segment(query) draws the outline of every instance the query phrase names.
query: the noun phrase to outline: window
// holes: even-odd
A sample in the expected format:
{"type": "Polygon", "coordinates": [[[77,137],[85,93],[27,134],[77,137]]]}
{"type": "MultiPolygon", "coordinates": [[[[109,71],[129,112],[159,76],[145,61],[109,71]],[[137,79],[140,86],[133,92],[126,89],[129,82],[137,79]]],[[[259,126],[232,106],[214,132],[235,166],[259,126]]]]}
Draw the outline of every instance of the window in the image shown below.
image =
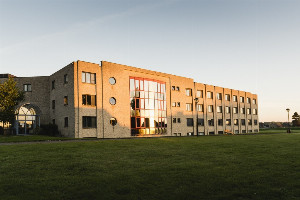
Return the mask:
{"type": "Polygon", "coordinates": [[[55,119],[52,119],[52,124],[55,125],[55,119]]]}
{"type": "Polygon", "coordinates": [[[177,118],[177,123],[181,123],[181,118],[177,118]]]}
{"type": "Polygon", "coordinates": [[[208,125],[210,126],[214,126],[214,119],[208,119],[208,125]]]}
{"type": "Polygon", "coordinates": [[[258,125],[258,120],[254,120],[254,125],[258,125]]]}
{"type": "Polygon", "coordinates": [[[256,104],[256,99],[254,99],[252,100],[253,104],[256,104]]]}
{"type": "Polygon", "coordinates": [[[187,118],[187,126],[193,126],[193,118],[187,118]]]}
{"type": "Polygon", "coordinates": [[[64,96],[64,105],[68,105],[68,96],[64,96]]]}
{"type": "Polygon", "coordinates": [[[175,91],[175,86],[172,86],[172,90],[175,91]]]}
{"type": "Polygon", "coordinates": [[[213,111],[213,105],[208,105],[208,112],[212,113],[213,111]]]}
{"type": "Polygon", "coordinates": [[[82,82],[87,83],[97,84],[96,83],[96,74],[94,73],[86,72],[82,72],[82,82]]]}
{"type": "Polygon", "coordinates": [[[225,94],[225,99],[226,101],[230,101],[230,95],[229,94],[225,94]]]}
{"type": "Polygon", "coordinates": [[[180,87],[178,85],[176,88],[176,91],[180,91],[180,87]]]}
{"type": "Polygon", "coordinates": [[[96,95],[82,95],[82,105],[87,105],[96,106],[96,95]]]}
{"type": "Polygon", "coordinates": [[[257,115],[257,109],[253,109],[253,115],[257,115]]]}
{"type": "Polygon", "coordinates": [[[214,135],[216,133],[212,131],[213,132],[209,132],[209,135],[214,135]]]}
{"type": "Polygon", "coordinates": [[[203,98],[203,90],[197,90],[196,96],[199,98],[203,98]]]}
{"type": "Polygon", "coordinates": [[[23,86],[23,90],[26,92],[31,92],[32,91],[31,84],[24,84],[23,86]]]}
{"type": "Polygon", "coordinates": [[[219,126],[223,126],[223,119],[218,119],[218,124],[219,126]]]}
{"type": "Polygon", "coordinates": [[[217,93],[217,98],[218,100],[222,100],[222,93],[217,93]]]}
{"type": "Polygon", "coordinates": [[[218,131],[218,134],[223,134],[223,131],[218,131]]]}
{"type": "Polygon", "coordinates": [[[191,103],[187,103],[186,106],[186,111],[192,111],[192,104],[191,103]]]}
{"type": "Polygon", "coordinates": [[[68,75],[66,73],[64,76],[64,84],[67,84],[68,82],[68,75]]]}
{"type": "Polygon", "coordinates": [[[244,97],[241,96],[240,98],[240,102],[243,103],[244,103],[244,97]]]}
{"type": "Polygon", "coordinates": [[[55,100],[52,100],[52,109],[55,109],[55,100]]]}
{"type": "Polygon", "coordinates": [[[202,118],[198,118],[198,126],[204,126],[204,119],[202,118]]]}
{"type": "Polygon", "coordinates": [[[177,102],[177,107],[180,107],[180,102],[177,102]]]}
{"type": "Polygon", "coordinates": [[[251,100],[248,96],[247,99],[247,103],[249,103],[250,105],[251,101],[251,100]]]}
{"type": "Polygon", "coordinates": [[[226,119],[226,125],[231,125],[231,119],[226,119]]]}
{"type": "Polygon", "coordinates": [[[176,102],[172,102],[172,107],[176,107],[176,102]]]}
{"type": "Polygon", "coordinates": [[[186,96],[192,96],[192,89],[186,89],[186,96]]]}
{"type": "Polygon", "coordinates": [[[109,100],[109,101],[111,105],[115,105],[116,103],[116,99],[113,97],[112,96],[109,100]]]}
{"type": "Polygon", "coordinates": [[[237,96],[235,95],[233,95],[233,101],[236,102],[237,102],[237,96]]]}
{"type": "Polygon", "coordinates": [[[244,125],[245,125],[245,119],[241,119],[241,124],[244,125]]]}
{"type": "Polygon", "coordinates": [[[237,130],[234,131],[235,134],[239,134],[239,131],[237,130]]]}
{"type": "Polygon", "coordinates": [[[213,92],[208,91],[207,93],[207,97],[208,99],[212,99],[213,97],[213,92]]]}
{"type": "Polygon", "coordinates": [[[252,120],[250,119],[248,119],[248,125],[252,125],[252,120]]]}
{"type": "Polygon", "coordinates": [[[251,114],[251,109],[249,108],[247,108],[247,113],[248,115],[251,114]]]}
{"type": "Polygon", "coordinates": [[[96,117],[88,116],[83,116],[82,119],[82,124],[83,128],[96,128],[97,126],[96,122],[96,120],[97,122],[96,117]]]}
{"type": "Polygon", "coordinates": [[[197,108],[198,112],[204,112],[204,105],[202,104],[197,104],[197,108]]]}
{"type": "Polygon", "coordinates": [[[193,136],[194,135],[193,132],[189,132],[188,131],[187,136],[193,136]]]}
{"type": "Polygon", "coordinates": [[[68,117],[65,117],[64,120],[64,127],[68,127],[68,117]]]}
{"type": "Polygon", "coordinates": [[[245,114],[245,108],[241,108],[240,111],[241,114],[245,114]]]}
{"type": "Polygon", "coordinates": [[[110,77],[109,79],[109,83],[112,85],[116,84],[116,79],[114,77],[110,77]]]}
{"type": "Polygon", "coordinates": [[[238,113],[238,107],[233,107],[233,113],[236,114],[238,113]]]}
{"type": "Polygon", "coordinates": [[[116,118],[112,117],[111,119],[110,117],[110,123],[113,127],[114,126],[118,123],[117,122],[116,118]]]}
{"type": "Polygon", "coordinates": [[[55,88],[55,80],[53,80],[52,83],[52,90],[56,89],[55,88]]]}
{"type": "Polygon", "coordinates": [[[234,119],[234,125],[238,125],[238,119],[234,119]]]}
{"type": "Polygon", "coordinates": [[[174,122],[172,123],[174,123],[178,122],[177,121],[176,117],[175,119],[174,117],[172,121],[174,122]]]}
{"type": "Polygon", "coordinates": [[[230,107],[228,106],[225,107],[226,113],[230,113],[230,107]]]}
{"type": "Polygon", "coordinates": [[[222,113],[222,106],[217,106],[217,113],[222,113]]]}

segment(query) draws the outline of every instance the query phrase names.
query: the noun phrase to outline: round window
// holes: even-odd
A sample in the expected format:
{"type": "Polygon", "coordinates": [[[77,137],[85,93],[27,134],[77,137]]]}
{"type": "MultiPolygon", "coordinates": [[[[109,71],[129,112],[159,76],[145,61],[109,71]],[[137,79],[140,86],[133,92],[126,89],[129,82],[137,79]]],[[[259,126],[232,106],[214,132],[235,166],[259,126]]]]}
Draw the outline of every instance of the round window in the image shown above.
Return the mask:
{"type": "Polygon", "coordinates": [[[114,117],[110,119],[110,124],[113,126],[115,126],[117,123],[116,117],[115,119],[114,117]]]}
{"type": "Polygon", "coordinates": [[[112,86],[113,85],[116,83],[116,79],[114,77],[110,77],[112,78],[109,78],[109,82],[112,86]]]}
{"type": "Polygon", "coordinates": [[[116,99],[113,97],[111,97],[109,101],[111,105],[115,105],[116,103],[116,99]]]}

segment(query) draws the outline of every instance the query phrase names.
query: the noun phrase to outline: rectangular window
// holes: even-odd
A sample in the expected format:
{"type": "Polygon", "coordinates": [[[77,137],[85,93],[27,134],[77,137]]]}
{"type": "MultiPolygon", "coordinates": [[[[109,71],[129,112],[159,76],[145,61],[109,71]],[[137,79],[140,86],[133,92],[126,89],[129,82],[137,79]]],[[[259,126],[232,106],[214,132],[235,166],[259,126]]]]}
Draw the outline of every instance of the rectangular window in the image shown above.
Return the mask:
{"type": "Polygon", "coordinates": [[[240,96],[240,102],[243,103],[244,103],[244,97],[240,96]]]}
{"type": "Polygon", "coordinates": [[[186,106],[186,111],[192,111],[192,104],[191,103],[187,103],[186,106]]]}
{"type": "Polygon", "coordinates": [[[176,102],[172,102],[172,107],[176,107],[176,102]]]}
{"type": "Polygon", "coordinates": [[[226,119],[226,125],[231,125],[231,119],[226,119]]]}
{"type": "Polygon", "coordinates": [[[96,117],[87,116],[83,116],[82,119],[82,127],[85,128],[96,128],[97,126],[96,122],[96,120],[97,122],[96,117]]]}
{"type": "Polygon", "coordinates": [[[218,131],[218,134],[223,134],[223,131],[218,131]]]}
{"type": "Polygon", "coordinates": [[[234,119],[234,125],[238,125],[238,119],[234,119]]]}
{"type": "Polygon", "coordinates": [[[250,119],[248,119],[248,125],[252,125],[252,120],[250,119]]]}
{"type": "Polygon", "coordinates": [[[186,96],[192,96],[192,89],[186,89],[186,96]]]}
{"type": "Polygon", "coordinates": [[[193,126],[193,118],[187,118],[187,126],[193,126]]]}
{"type": "Polygon", "coordinates": [[[55,109],[55,100],[52,100],[52,109],[55,109]]]}
{"type": "Polygon", "coordinates": [[[237,96],[235,95],[233,95],[233,101],[236,102],[237,102],[237,96]]]}
{"type": "Polygon", "coordinates": [[[87,83],[97,84],[96,83],[96,74],[94,73],[86,72],[82,72],[82,82],[87,83]]]}
{"type": "Polygon", "coordinates": [[[204,126],[204,119],[202,118],[198,118],[198,126],[204,126]]]}
{"type": "Polygon", "coordinates": [[[31,92],[32,91],[31,84],[24,84],[23,86],[23,90],[26,92],[31,92]]]}
{"type": "Polygon", "coordinates": [[[172,86],[172,90],[175,91],[175,86],[172,86]]]}
{"type": "Polygon", "coordinates": [[[202,104],[197,104],[197,108],[198,112],[204,112],[204,105],[202,104]]]}
{"type": "Polygon", "coordinates": [[[244,125],[245,125],[245,119],[241,119],[241,124],[244,125]]]}
{"type": "Polygon", "coordinates": [[[222,100],[222,93],[217,93],[217,96],[216,96],[218,100],[222,100]]]}
{"type": "Polygon", "coordinates": [[[52,83],[52,90],[56,89],[55,88],[55,80],[53,80],[52,83]]]}
{"type": "Polygon", "coordinates": [[[180,91],[180,87],[178,85],[176,88],[176,91],[180,91]]]}
{"type": "Polygon", "coordinates": [[[64,127],[68,127],[68,117],[65,117],[64,120],[64,127]]]}
{"type": "Polygon", "coordinates": [[[203,98],[203,90],[197,90],[196,96],[199,98],[203,98]]]}
{"type": "Polygon", "coordinates": [[[247,113],[248,115],[251,114],[251,109],[249,108],[247,108],[247,113]]]}
{"type": "Polygon", "coordinates": [[[52,119],[52,124],[55,125],[55,119],[52,119]]]}
{"type": "Polygon", "coordinates": [[[172,122],[173,120],[173,123],[175,123],[177,122],[176,118],[173,118],[172,122]]]}
{"type": "Polygon", "coordinates": [[[180,107],[180,102],[177,102],[177,107],[180,107]]]}
{"type": "Polygon", "coordinates": [[[238,113],[238,107],[233,107],[233,113],[236,114],[238,113]]]}
{"type": "Polygon", "coordinates": [[[257,115],[257,109],[253,109],[253,115],[257,115]]]}
{"type": "Polygon", "coordinates": [[[229,94],[225,94],[225,99],[226,101],[230,101],[230,95],[229,94]]]}
{"type": "Polygon", "coordinates": [[[226,113],[230,113],[230,107],[228,106],[225,107],[226,113]]]}
{"type": "Polygon", "coordinates": [[[245,114],[245,108],[241,108],[240,111],[241,114],[245,114]]]}
{"type": "Polygon", "coordinates": [[[254,120],[254,125],[258,125],[258,120],[254,120]]]}
{"type": "Polygon", "coordinates": [[[212,99],[213,97],[213,92],[208,91],[207,94],[207,99],[212,99]]]}
{"type": "Polygon", "coordinates": [[[181,118],[177,118],[177,123],[181,123],[181,118]]]}
{"type": "Polygon", "coordinates": [[[208,105],[208,112],[212,113],[213,111],[213,105],[208,105]]]}
{"type": "Polygon", "coordinates": [[[217,113],[222,113],[222,106],[217,106],[217,113]]]}
{"type": "Polygon", "coordinates": [[[256,104],[256,99],[251,100],[253,101],[253,104],[256,104]]]}
{"type": "Polygon", "coordinates": [[[208,125],[210,126],[214,126],[214,119],[208,119],[208,125]]]}
{"type": "Polygon", "coordinates": [[[247,103],[250,104],[251,102],[251,100],[248,96],[247,98],[247,103]]]}
{"type": "Polygon", "coordinates": [[[64,96],[64,105],[68,105],[68,96],[64,96]]]}
{"type": "Polygon", "coordinates": [[[223,119],[218,119],[218,124],[219,126],[223,126],[223,119]]]}
{"type": "Polygon", "coordinates": [[[64,84],[67,84],[68,82],[68,75],[66,73],[64,76],[64,84]]]}
{"type": "Polygon", "coordinates": [[[96,106],[96,95],[82,95],[82,105],[85,105],[96,106]]]}

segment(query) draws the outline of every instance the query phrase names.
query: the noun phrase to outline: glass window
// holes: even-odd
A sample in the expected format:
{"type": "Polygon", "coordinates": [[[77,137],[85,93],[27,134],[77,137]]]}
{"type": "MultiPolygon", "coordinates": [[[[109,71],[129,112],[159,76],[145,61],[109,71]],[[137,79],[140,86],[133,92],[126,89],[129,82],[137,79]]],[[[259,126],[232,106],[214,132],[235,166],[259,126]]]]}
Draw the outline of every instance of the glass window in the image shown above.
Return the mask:
{"type": "Polygon", "coordinates": [[[55,89],[55,80],[53,80],[52,83],[52,90],[55,89]]]}
{"type": "Polygon", "coordinates": [[[186,106],[186,111],[192,111],[192,104],[191,103],[187,103],[186,106]]]}
{"type": "Polygon", "coordinates": [[[253,104],[256,104],[256,99],[251,100],[253,101],[253,104]]]}
{"type": "Polygon", "coordinates": [[[251,114],[251,109],[249,108],[247,108],[247,113],[248,115],[251,114]]]}
{"type": "Polygon", "coordinates": [[[217,98],[218,100],[222,100],[222,93],[217,93],[217,98]]]}
{"type": "Polygon", "coordinates": [[[231,120],[230,119],[226,119],[226,125],[231,125],[231,120]]]}
{"type": "Polygon", "coordinates": [[[175,86],[172,86],[172,90],[175,91],[175,86]]]}
{"type": "Polygon", "coordinates": [[[177,107],[180,107],[180,102],[177,102],[177,107]]]}
{"type": "Polygon", "coordinates": [[[244,97],[241,96],[240,98],[240,102],[243,103],[244,103],[244,97]]]}
{"type": "Polygon", "coordinates": [[[64,127],[68,127],[68,117],[65,117],[64,120],[64,127]]]}
{"type": "Polygon", "coordinates": [[[252,120],[250,119],[248,119],[248,125],[252,125],[252,120]]]}
{"type": "Polygon", "coordinates": [[[234,125],[238,125],[238,119],[234,119],[234,125]]]}
{"type": "Polygon", "coordinates": [[[230,95],[229,94],[225,94],[225,99],[226,101],[230,101],[230,95]]]}
{"type": "Polygon", "coordinates": [[[236,114],[238,113],[238,107],[233,107],[233,113],[236,114]]]}
{"type": "Polygon", "coordinates": [[[176,107],[176,102],[172,102],[172,107],[176,107]]]}
{"type": "Polygon", "coordinates": [[[228,106],[225,107],[226,113],[230,113],[230,107],[228,106]]]}
{"type": "Polygon", "coordinates": [[[177,123],[181,123],[181,118],[177,118],[177,123]]]}
{"type": "Polygon", "coordinates": [[[222,106],[217,106],[217,111],[218,113],[222,113],[222,106]]]}
{"type": "Polygon", "coordinates": [[[241,119],[241,124],[244,125],[245,125],[245,119],[241,119]]]}
{"type": "Polygon", "coordinates": [[[66,73],[64,76],[64,84],[67,84],[68,82],[68,75],[66,73]]]}
{"type": "Polygon", "coordinates": [[[88,95],[84,94],[86,95],[82,95],[82,105],[85,105],[96,106],[96,95],[88,95]]]}
{"type": "Polygon", "coordinates": [[[223,119],[218,119],[218,124],[219,126],[223,126],[223,119]]]}
{"type": "Polygon", "coordinates": [[[86,82],[86,73],[84,72],[82,72],[82,82],[86,82]]]}
{"type": "Polygon", "coordinates": [[[31,86],[31,84],[24,84],[23,86],[23,90],[26,92],[28,92],[32,91],[31,86]]]}
{"type": "Polygon", "coordinates": [[[186,89],[186,96],[192,96],[192,89],[186,89]]]}
{"type": "Polygon", "coordinates": [[[117,122],[116,118],[112,117],[111,119],[110,117],[110,123],[113,127],[114,126],[118,123],[117,122]]]}
{"type": "Polygon", "coordinates": [[[83,128],[96,128],[97,126],[96,121],[97,123],[96,117],[88,116],[83,116],[82,118],[82,122],[83,128]]]}
{"type": "Polygon", "coordinates": [[[87,72],[86,73],[86,83],[91,83],[91,74],[87,72]]]}
{"type": "Polygon", "coordinates": [[[176,91],[180,91],[180,87],[178,85],[176,88],[176,91]]]}
{"type": "Polygon", "coordinates": [[[197,90],[196,96],[199,98],[203,98],[203,90],[197,90]]]}
{"type": "Polygon", "coordinates": [[[247,97],[247,103],[251,104],[249,103],[251,103],[251,99],[247,97]]]}
{"type": "Polygon", "coordinates": [[[257,109],[253,109],[253,115],[257,115],[257,109]]]}
{"type": "Polygon", "coordinates": [[[64,96],[64,105],[68,105],[68,96],[64,96]]]}
{"type": "Polygon", "coordinates": [[[197,108],[198,112],[204,112],[204,105],[202,104],[197,104],[197,108]]]}
{"type": "Polygon", "coordinates": [[[233,95],[233,101],[236,102],[237,102],[237,96],[235,95],[233,95]]]}
{"type": "Polygon", "coordinates": [[[213,92],[208,91],[207,93],[207,97],[208,99],[212,99],[213,97],[213,92]]]}
{"type": "Polygon", "coordinates": [[[116,99],[113,97],[111,97],[109,101],[111,105],[115,105],[116,103],[116,99]]]}
{"type": "Polygon", "coordinates": [[[172,123],[174,123],[178,122],[177,121],[176,117],[175,119],[174,117],[172,121],[174,122],[172,123]]]}
{"type": "Polygon", "coordinates": [[[110,77],[109,79],[109,83],[112,85],[114,85],[116,83],[116,79],[114,77],[110,77]]]}
{"type": "Polygon", "coordinates": [[[204,119],[202,118],[198,118],[198,126],[204,126],[204,119]]]}
{"type": "Polygon", "coordinates": [[[187,126],[193,126],[193,118],[187,118],[187,126]]]}
{"type": "Polygon", "coordinates": [[[240,112],[241,114],[245,114],[245,108],[240,108],[240,112]]]}
{"type": "Polygon", "coordinates": [[[208,105],[208,112],[211,112],[209,113],[213,112],[213,105],[208,105]]]}
{"type": "Polygon", "coordinates": [[[214,119],[208,119],[208,125],[210,126],[214,126],[214,119]]]}
{"type": "Polygon", "coordinates": [[[52,109],[55,109],[55,100],[52,100],[52,109]]]}

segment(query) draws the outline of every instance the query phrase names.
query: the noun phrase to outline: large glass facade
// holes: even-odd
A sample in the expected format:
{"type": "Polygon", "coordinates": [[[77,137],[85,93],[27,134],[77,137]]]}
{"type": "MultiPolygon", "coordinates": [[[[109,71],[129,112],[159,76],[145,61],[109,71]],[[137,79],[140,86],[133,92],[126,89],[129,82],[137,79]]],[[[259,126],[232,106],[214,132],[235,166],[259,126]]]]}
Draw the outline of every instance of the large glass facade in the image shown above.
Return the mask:
{"type": "Polygon", "coordinates": [[[165,82],[150,79],[134,77],[130,77],[130,94],[131,116],[131,134],[132,136],[152,134],[167,134],[167,114],[166,109],[167,105],[166,102],[166,86],[165,82]]]}

